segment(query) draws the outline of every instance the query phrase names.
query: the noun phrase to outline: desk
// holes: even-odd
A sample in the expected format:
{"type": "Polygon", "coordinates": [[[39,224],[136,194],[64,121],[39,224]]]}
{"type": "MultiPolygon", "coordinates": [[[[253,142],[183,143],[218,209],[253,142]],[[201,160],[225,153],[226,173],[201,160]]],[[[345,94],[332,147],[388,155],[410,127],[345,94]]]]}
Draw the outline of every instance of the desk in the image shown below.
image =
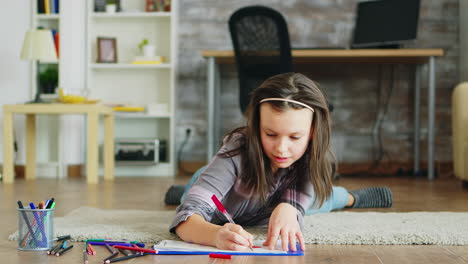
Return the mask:
{"type": "MultiPolygon", "coordinates": [[[[415,120],[414,133],[414,169],[415,173],[419,172],[420,111],[420,69],[422,65],[428,64],[428,172],[428,179],[434,179],[434,170],[435,106],[435,58],[445,55],[443,49],[348,49],[329,50],[323,49],[302,49],[300,50],[292,50],[292,55],[294,64],[336,64],[351,63],[358,64],[363,63],[386,64],[415,64],[418,66],[416,70],[414,116],[415,120]]],[[[215,143],[220,142],[219,137],[219,115],[220,111],[219,98],[219,71],[218,64],[235,64],[235,56],[232,50],[206,50],[201,52],[203,57],[207,58],[208,62],[207,77],[207,93],[208,99],[207,103],[208,121],[208,155],[207,157],[209,161],[215,152],[215,143]]]]}
{"type": "Polygon", "coordinates": [[[26,114],[26,180],[35,179],[36,163],[36,125],[35,123],[37,114],[85,114],[87,117],[87,153],[86,170],[88,183],[98,183],[98,124],[100,115],[104,115],[104,180],[112,180],[114,176],[113,172],[114,166],[114,116],[111,108],[95,104],[57,104],[29,104],[7,105],[3,105],[3,183],[14,183],[13,158],[14,154],[13,119],[14,114],[26,114]]]}

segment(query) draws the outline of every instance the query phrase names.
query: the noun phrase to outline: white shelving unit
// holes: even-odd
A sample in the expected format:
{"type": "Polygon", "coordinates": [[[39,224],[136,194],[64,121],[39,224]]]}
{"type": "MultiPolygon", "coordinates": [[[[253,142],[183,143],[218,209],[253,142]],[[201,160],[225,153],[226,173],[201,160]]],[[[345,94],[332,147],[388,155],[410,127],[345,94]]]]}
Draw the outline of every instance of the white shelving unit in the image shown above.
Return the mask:
{"type": "Polygon", "coordinates": [[[94,12],[94,0],[87,0],[87,72],[86,83],[90,98],[99,99],[106,104],[125,104],[135,106],[147,106],[152,104],[165,105],[166,109],[161,112],[147,113],[116,113],[115,130],[115,138],[135,139],[152,138],[166,141],[166,160],[156,165],[142,166],[117,165],[115,169],[115,176],[170,176],[175,175],[175,156],[174,131],[175,85],[177,50],[177,0],[171,0],[171,12],[145,12],[145,0],[121,0],[122,11],[113,14],[94,12]],[[98,37],[116,38],[118,63],[97,63],[97,41],[98,37]],[[150,44],[156,44],[156,55],[165,57],[164,63],[158,64],[130,64],[134,57],[139,55],[138,44],[144,39],[148,39],[150,44]]]}
{"type": "MultiPolygon", "coordinates": [[[[35,29],[41,27],[45,29],[55,30],[60,33],[60,13],[42,14],[38,13],[38,1],[32,1],[31,18],[32,16],[31,23],[31,29],[35,29]]],[[[37,85],[38,70],[42,70],[37,67],[36,63],[32,63],[31,70],[31,92],[34,97],[38,88],[37,85]]],[[[53,62],[43,63],[39,62],[39,68],[45,67],[48,65],[57,65],[59,73],[59,79],[60,77],[60,56],[57,62],[53,62]]]]}
{"type": "MultiPolygon", "coordinates": [[[[57,178],[66,176],[66,170],[61,153],[61,144],[56,139],[60,134],[59,127],[60,117],[48,115],[49,116],[41,116],[37,117],[38,121],[36,122],[37,126],[37,139],[38,160],[37,171],[36,173],[38,177],[51,178],[57,178]]],[[[42,14],[38,12],[38,1],[34,0],[31,5],[31,29],[36,29],[40,27],[47,29],[56,30],[60,36],[61,26],[61,12],[57,13],[42,14]]],[[[30,70],[31,74],[31,101],[35,98],[36,92],[38,88],[38,82],[39,72],[50,66],[57,67],[58,73],[58,83],[60,83],[61,67],[61,61],[59,57],[57,62],[49,62],[45,63],[39,62],[32,62],[30,70]]],[[[53,94],[44,94],[40,95],[42,99],[53,98],[53,94]]]]}

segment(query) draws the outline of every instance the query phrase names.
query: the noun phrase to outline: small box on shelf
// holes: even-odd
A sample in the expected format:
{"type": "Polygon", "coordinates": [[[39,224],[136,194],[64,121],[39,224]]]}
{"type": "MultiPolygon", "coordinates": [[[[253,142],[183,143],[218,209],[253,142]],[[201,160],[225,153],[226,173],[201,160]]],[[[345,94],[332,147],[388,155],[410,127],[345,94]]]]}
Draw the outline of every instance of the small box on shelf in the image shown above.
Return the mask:
{"type": "Polygon", "coordinates": [[[171,10],[171,0],[146,0],[146,12],[170,12],[171,10]]]}
{"type": "Polygon", "coordinates": [[[115,144],[115,160],[117,165],[155,165],[161,162],[167,162],[166,147],[166,141],[158,139],[148,139],[129,138],[125,139],[116,139],[115,144]]]}
{"type": "Polygon", "coordinates": [[[147,105],[146,110],[147,114],[152,115],[164,115],[168,113],[168,105],[164,103],[152,103],[147,105]]]}
{"type": "Polygon", "coordinates": [[[139,112],[143,112],[145,111],[145,107],[141,106],[122,105],[117,105],[112,107],[115,112],[133,112],[131,113],[139,112]]]}

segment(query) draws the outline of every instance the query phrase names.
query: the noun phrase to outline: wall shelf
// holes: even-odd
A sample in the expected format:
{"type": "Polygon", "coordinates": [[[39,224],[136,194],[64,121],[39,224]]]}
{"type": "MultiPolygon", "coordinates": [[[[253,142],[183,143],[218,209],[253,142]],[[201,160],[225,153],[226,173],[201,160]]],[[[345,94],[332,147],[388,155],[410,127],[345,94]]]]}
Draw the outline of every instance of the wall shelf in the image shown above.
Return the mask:
{"type": "Polygon", "coordinates": [[[172,68],[172,64],[165,63],[157,64],[141,64],[121,63],[92,63],[91,65],[90,63],[90,68],[95,69],[170,69],[172,68]]]}
{"type": "Polygon", "coordinates": [[[115,19],[126,18],[148,18],[163,17],[170,18],[171,16],[171,12],[125,12],[112,14],[95,12],[90,16],[93,18],[115,19]]]}
{"type": "Polygon", "coordinates": [[[170,113],[162,114],[156,114],[138,113],[121,113],[115,112],[115,118],[123,118],[121,119],[130,118],[128,119],[132,118],[139,119],[139,118],[143,119],[162,118],[172,118],[172,116],[170,113]]]}
{"type": "Polygon", "coordinates": [[[60,14],[36,14],[36,18],[42,20],[58,20],[60,18],[60,14]]]}

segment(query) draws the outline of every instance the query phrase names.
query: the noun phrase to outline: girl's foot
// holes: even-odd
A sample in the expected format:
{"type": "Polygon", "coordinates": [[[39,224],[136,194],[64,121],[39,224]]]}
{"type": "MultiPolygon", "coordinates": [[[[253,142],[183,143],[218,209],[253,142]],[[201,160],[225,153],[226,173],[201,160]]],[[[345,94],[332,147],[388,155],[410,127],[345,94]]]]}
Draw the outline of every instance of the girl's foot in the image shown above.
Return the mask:
{"type": "Polygon", "coordinates": [[[368,187],[370,188],[365,188],[352,191],[348,192],[354,197],[354,203],[347,208],[388,208],[392,206],[393,196],[391,190],[387,187],[368,187]]]}
{"type": "Polygon", "coordinates": [[[181,198],[183,194],[185,189],[185,185],[172,185],[168,190],[165,195],[165,203],[168,205],[179,205],[181,202],[181,198]]]}

